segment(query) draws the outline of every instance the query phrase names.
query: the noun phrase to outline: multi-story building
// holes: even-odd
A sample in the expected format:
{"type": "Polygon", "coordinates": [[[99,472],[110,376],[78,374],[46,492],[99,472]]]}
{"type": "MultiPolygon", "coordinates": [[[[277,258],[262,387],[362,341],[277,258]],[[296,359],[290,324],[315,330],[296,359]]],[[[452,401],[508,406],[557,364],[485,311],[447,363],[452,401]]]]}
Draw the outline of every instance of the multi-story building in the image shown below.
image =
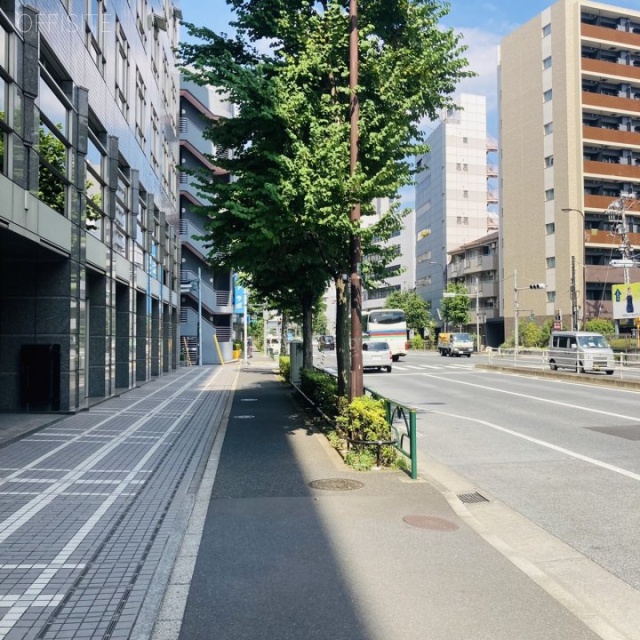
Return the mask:
{"type": "Polygon", "coordinates": [[[172,51],[177,44],[179,11],[167,0],[60,2],[33,0],[27,4],[5,0],[0,3],[0,203],[0,411],[50,410],[72,411],[168,372],[177,366],[179,240],[177,234],[177,107],[179,78],[175,71],[172,51]]]}
{"type": "Polygon", "coordinates": [[[503,322],[499,312],[499,283],[498,279],[499,265],[499,233],[495,231],[476,240],[450,251],[450,261],[448,267],[448,281],[464,285],[471,300],[471,313],[470,324],[466,327],[468,331],[481,335],[480,344],[497,348],[504,340],[503,322]]]}
{"type": "Polygon", "coordinates": [[[439,313],[442,294],[446,286],[448,252],[483,236],[497,227],[497,221],[493,209],[498,201],[492,183],[497,177],[497,167],[490,162],[492,154],[497,153],[497,143],[486,135],[486,99],[482,96],[461,94],[455,102],[462,108],[444,113],[439,122],[427,139],[430,151],[417,159],[417,164],[422,170],[417,174],[415,203],[416,213],[416,290],[430,304],[433,317],[442,326],[439,313]]]}
{"type": "MultiPolygon", "coordinates": [[[[203,179],[183,171],[180,175],[180,236],[182,241],[180,335],[181,357],[185,362],[206,364],[219,363],[221,356],[224,362],[232,359],[233,335],[233,282],[230,272],[213,270],[206,259],[210,249],[202,238],[205,234],[205,216],[196,209],[206,204],[198,192],[198,182],[203,179]]],[[[234,117],[234,107],[212,87],[204,87],[183,79],[180,91],[180,166],[192,170],[206,172],[212,180],[230,180],[230,174],[211,162],[213,158],[228,154],[228,150],[216,149],[212,142],[204,137],[203,133],[214,119],[234,117]]]]}
{"type": "Polygon", "coordinates": [[[612,318],[611,285],[640,279],[640,270],[615,267],[616,261],[629,256],[640,247],[640,208],[634,205],[640,179],[640,12],[579,0],[561,0],[503,39],[501,44],[499,69],[501,212],[501,303],[507,337],[514,331],[515,302],[532,310],[537,319],[561,317],[568,327],[592,318],[612,318]],[[528,290],[531,283],[543,283],[546,290],[528,290]],[[515,289],[523,289],[517,297],[515,289]]]}
{"type": "MultiPolygon", "coordinates": [[[[402,228],[390,238],[382,243],[387,247],[392,247],[396,257],[386,269],[386,274],[380,286],[363,290],[363,301],[362,306],[363,310],[376,309],[384,307],[386,303],[386,298],[392,293],[398,291],[408,291],[414,289],[415,285],[415,213],[412,211],[403,218],[402,228]]],[[[378,221],[389,209],[389,201],[386,197],[374,200],[376,215],[363,217],[363,224],[371,225],[378,221]]]]}

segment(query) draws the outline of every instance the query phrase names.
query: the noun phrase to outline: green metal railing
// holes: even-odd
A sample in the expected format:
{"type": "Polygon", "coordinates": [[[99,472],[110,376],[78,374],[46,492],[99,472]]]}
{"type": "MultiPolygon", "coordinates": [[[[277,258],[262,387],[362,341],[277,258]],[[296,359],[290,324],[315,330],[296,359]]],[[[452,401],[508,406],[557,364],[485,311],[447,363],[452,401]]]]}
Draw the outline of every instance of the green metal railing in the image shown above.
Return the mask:
{"type": "Polygon", "coordinates": [[[385,409],[385,414],[387,422],[396,437],[396,441],[395,448],[401,453],[409,458],[411,466],[411,479],[417,479],[417,462],[416,409],[403,405],[383,396],[376,392],[370,389],[365,387],[365,392],[373,398],[383,401],[385,409]],[[409,441],[409,450],[404,449],[404,440],[407,437],[409,441]]]}

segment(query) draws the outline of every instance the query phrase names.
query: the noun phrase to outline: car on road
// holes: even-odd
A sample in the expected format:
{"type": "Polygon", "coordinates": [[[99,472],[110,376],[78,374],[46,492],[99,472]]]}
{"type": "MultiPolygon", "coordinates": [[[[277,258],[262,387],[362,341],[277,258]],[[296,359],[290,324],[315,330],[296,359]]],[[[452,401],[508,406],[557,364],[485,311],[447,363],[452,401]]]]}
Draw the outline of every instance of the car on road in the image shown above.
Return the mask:
{"type": "Polygon", "coordinates": [[[371,369],[375,369],[380,371],[384,369],[388,372],[392,372],[392,366],[393,356],[389,343],[382,341],[376,341],[374,342],[364,342],[362,355],[363,357],[363,370],[371,369]]]}
{"type": "Polygon", "coordinates": [[[335,350],[335,340],[334,336],[330,335],[321,335],[318,340],[318,350],[320,351],[331,350],[335,350]]]}
{"type": "Polygon", "coordinates": [[[549,342],[548,360],[550,369],[567,368],[572,369],[579,373],[599,372],[603,371],[610,375],[614,374],[614,353],[605,338],[600,333],[577,331],[556,331],[551,334],[549,342]]]}

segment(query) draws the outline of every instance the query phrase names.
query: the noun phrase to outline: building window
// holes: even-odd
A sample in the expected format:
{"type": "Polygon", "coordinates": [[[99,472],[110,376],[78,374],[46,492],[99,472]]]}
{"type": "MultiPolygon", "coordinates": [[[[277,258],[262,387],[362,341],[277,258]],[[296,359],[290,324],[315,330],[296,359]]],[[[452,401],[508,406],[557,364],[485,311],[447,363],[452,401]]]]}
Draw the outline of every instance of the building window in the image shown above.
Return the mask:
{"type": "Polygon", "coordinates": [[[107,179],[107,155],[106,150],[101,141],[100,136],[96,128],[90,125],[87,147],[86,166],[86,228],[98,237],[102,237],[102,220],[106,210],[106,199],[108,192],[106,185],[107,179]]]}
{"type": "Polygon", "coordinates": [[[140,71],[137,69],[136,76],[135,116],[136,128],[136,135],[141,145],[144,146],[145,141],[146,111],[146,89],[140,71]]]}
{"type": "Polygon", "coordinates": [[[138,204],[139,212],[132,231],[134,247],[134,261],[137,266],[144,269],[145,265],[146,254],[145,249],[146,245],[145,240],[147,224],[148,224],[147,199],[147,192],[140,184],[138,204]]]}
{"type": "Polygon", "coordinates": [[[128,176],[129,168],[121,165],[118,170],[118,177],[116,194],[115,213],[113,237],[113,248],[124,257],[128,258],[127,251],[128,223],[131,211],[131,190],[128,176]]]}
{"type": "Polygon", "coordinates": [[[153,107],[151,107],[151,158],[152,164],[155,169],[159,168],[160,159],[160,148],[159,119],[153,107]]]}
{"type": "Polygon", "coordinates": [[[146,47],[146,42],[147,38],[146,34],[147,28],[146,23],[148,10],[147,7],[147,0],[136,0],[136,26],[142,42],[146,47]]]}
{"type": "Polygon", "coordinates": [[[129,46],[126,40],[122,26],[118,22],[116,32],[117,45],[116,60],[116,101],[122,113],[127,117],[128,105],[129,63],[129,46]]]}
{"type": "Polygon", "coordinates": [[[549,223],[545,225],[545,229],[546,235],[553,235],[555,232],[555,224],[553,223],[549,223]]]}
{"type": "Polygon", "coordinates": [[[553,133],[553,123],[552,122],[544,124],[544,135],[549,135],[553,133]]]}
{"type": "Polygon", "coordinates": [[[547,302],[550,303],[555,303],[556,299],[556,292],[554,291],[547,291],[547,302]]]}
{"type": "Polygon", "coordinates": [[[468,136],[467,138],[466,136],[462,138],[463,145],[464,144],[468,144],[468,136]]]}
{"type": "Polygon", "coordinates": [[[549,36],[551,33],[551,24],[549,23],[545,25],[544,25],[542,29],[542,36],[545,37],[549,36]]]}
{"type": "Polygon", "coordinates": [[[545,167],[546,168],[552,167],[554,163],[553,159],[553,155],[551,155],[546,157],[545,157],[544,161],[545,167]]]}
{"type": "Polygon", "coordinates": [[[87,44],[91,57],[102,72],[104,68],[104,55],[105,11],[104,0],[86,0],[86,24],[87,44]]]}
{"type": "Polygon", "coordinates": [[[66,215],[67,190],[70,183],[69,176],[70,157],[72,153],[70,141],[70,118],[71,104],[60,87],[45,69],[41,68],[37,105],[40,111],[37,151],[39,159],[39,176],[37,197],[60,214],[66,215]]]}
{"type": "Polygon", "coordinates": [[[463,190],[463,196],[464,198],[468,198],[469,197],[469,193],[468,190],[463,190]]]}
{"type": "Polygon", "coordinates": [[[554,189],[547,189],[549,190],[545,190],[545,199],[546,201],[550,201],[554,199],[554,189]]]}
{"type": "Polygon", "coordinates": [[[552,100],[552,89],[545,91],[543,95],[543,102],[548,102],[552,100]]]}
{"type": "Polygon", "coordinates": [[[556,268],[555,267],[555,257],[549,257],[547,258],[546,259],[546,264],[548,269],[556,268]]]}
{"type": "Polygon", "coordinates": [[[13,110],[11,106],[10,96],[14,93],[11,86],[11,77],[9,74],[11,58],[10,52],[11,36],[0,24],[0,172],[9,176],[9,150],[8,146],[11,138],[12,116],[13,110]]]}
{"type": "Polygon", "coordinates": [[[552,65],[552,57],[550,56],[548,57],[546,57],[543,61],[543,69],[549,69],[552,65]]]}

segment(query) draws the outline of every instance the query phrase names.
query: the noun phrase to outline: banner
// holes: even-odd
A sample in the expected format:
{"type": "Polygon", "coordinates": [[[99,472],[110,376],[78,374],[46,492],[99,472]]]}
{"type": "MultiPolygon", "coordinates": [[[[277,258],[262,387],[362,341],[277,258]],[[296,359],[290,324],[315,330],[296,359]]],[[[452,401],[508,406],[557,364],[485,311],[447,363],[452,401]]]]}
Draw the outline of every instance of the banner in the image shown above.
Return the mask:
{"type": "Polygon", "coordinates": [[[640,283],[636,282],[637,283],[617,284],[612,286],[613,319],[623,319],[636,318],[640,317],[640,283]]]}
{"type": "Polygon", "coordinates": [[[245,288],[241,286],[236,284],[234,287],[234,306],[233,313],[242,315],[245,313],[246,299],[246,292],[245,288]]]}

